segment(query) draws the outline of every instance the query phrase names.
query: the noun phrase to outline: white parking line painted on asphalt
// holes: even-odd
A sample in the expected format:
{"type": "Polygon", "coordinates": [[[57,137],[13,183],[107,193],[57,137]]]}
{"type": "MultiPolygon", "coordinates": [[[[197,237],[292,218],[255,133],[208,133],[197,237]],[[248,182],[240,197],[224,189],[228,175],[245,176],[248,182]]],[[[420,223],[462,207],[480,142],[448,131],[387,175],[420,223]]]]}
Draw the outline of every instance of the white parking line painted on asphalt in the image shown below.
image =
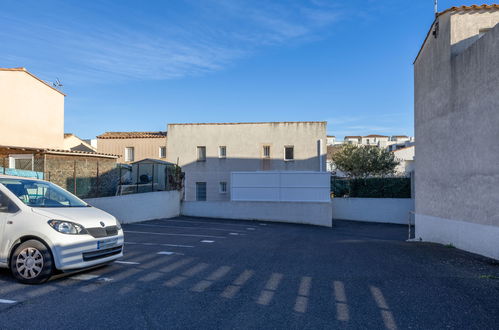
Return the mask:
{"type": "Polygon", "coordinates": [[[225,290],[219,295],[225,298],[232,299],[241,289],[246,282],[253,276],[254,272],[254,271],[250,270],[246,270],[237,277],[232,284],[225,288],[225,290]]]}
{"type": "Polygon", "coordinates": [[[199,237],[218,238],[225,238],[227,237],[219,236],[207,235],[187,234],[183,234],[163,233],[152,232],[132,231],[125,231],[125,233],[145,234],[157,235],[168,236],[175,236],[194,237],[199,237]]]}
{"type": "Polygon", "coordinates": [[[5,304],[13,304],[17,302],[18,301],[4,299],[0,299],[0,303],[5,304]]]}
{"type": "Polygon", "coordinates": [[[231,233],[228,234],[231,235],[235,235],[233,236],[241,235],[238,233],[231,232],[231,233]]]}
{"type": "Polygon", "coordinates": [[[201,243],[213,243],[216,241],[210,240],[202,240],[201,243]]]}
{"type": "Polygon", "coordinates": [[[137,262],[123,261],[115,261],[115,263],[121,264],[132,265],[136,265],[141,264],[137,262]]]}
{"type": "MultiPolygon", "coordinates": [[[[173,244],[159,243],[154,243],[154,245],[159,246],[177,247],[186,248],[193,248],[196,246],[186,245],[173,244]]],[[[125,244],[136,245],[149,245],[151,244],[147,243],[131,242],[125,241],[125,244]]]]}
{"type": "Polygon", "coordinates": [[[299,287],[298,291],[298,295],[295,302],[294,310],[295,312],[304,313],[307,311],[308,304],[311,287],[311,283],[312,279],[311,277],[305,276],[306,277],[302,277],[299,287]]]}
{"type": "Polygon", "coordinates": [[[165,251],[161,251],[156,254],[161,255],[171,255],[175,254],[175,252],[165,251]]]}
{"type": "Polygon", "coordinates": [[[237,224],[221,222],[207,221],[198,221],[182,220],[162,219],[161,219],[158,221],[173,222],[194,223],[209,224],[213,224],[230,226],[243,227],[248,227],[248,225],[242,224],[237,224]]]}
{"type": "Polygon", "coordinates": [[[277,273],[272,273],[271,277],[269,279],[266,284],[264,289],[257,300],[257,303],[261,305],[268,305],[271,301],[283,277],[283,274],[277,273]]]}
{"type": "Polygon", "coordinates": [[[165,225],[147,224],[143,224],[135,223],[133,224],[128,224],[125,226],[139,226],[154,227],[173,228],[186,229],[207,230],[223,231],[228,232],[226,231],[235,232],[245,232],[241,230],[231,229],[214,228],[208,227],[194,227],[190,226],[186,227],[186,226],[165,225]]]}
{"type": "Polygon", "coordinates": [[[255,228],[251,227],[249,227],[245,229],[249,230],[255,230],[255,228]]]}
{"type": "Polygon", "coordinates": [[[99,275],[83,274],[78,274],[80,275],[71,276],[70,279],[77,280],[86,281],[98,278],[100,277],[99,275]]]}

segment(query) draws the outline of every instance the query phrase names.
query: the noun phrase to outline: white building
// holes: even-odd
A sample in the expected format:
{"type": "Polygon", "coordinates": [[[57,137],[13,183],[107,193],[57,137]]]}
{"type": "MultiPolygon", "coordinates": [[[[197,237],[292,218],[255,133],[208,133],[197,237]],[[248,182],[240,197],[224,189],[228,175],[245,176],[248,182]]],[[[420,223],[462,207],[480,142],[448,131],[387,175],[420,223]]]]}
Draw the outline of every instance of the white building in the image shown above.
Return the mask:
{"type": "Polygon", "coordinates": [[[413,173],[415,166],[414,168],[415,149],[415,145],[407,147],[398,149],[393,151],[395,158],[399,163],[395,170],[396,174],[409,176],[412,171],[413,173]]]}

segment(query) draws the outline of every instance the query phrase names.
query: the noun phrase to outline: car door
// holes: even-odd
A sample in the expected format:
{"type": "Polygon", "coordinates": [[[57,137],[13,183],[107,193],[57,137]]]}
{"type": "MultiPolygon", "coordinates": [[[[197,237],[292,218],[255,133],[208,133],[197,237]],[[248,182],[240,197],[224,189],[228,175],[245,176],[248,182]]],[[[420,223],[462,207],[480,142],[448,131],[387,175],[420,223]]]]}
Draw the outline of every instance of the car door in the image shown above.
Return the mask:
{"type": "Polygon", "coordinates": [[[0,191],[0,262],[6,262],[7,257],[8,253],[8,242],[10,241],[8,237],[5,237],[6,233],[6,227],[12,216],[20,210],[5,194],[0,191]]]}

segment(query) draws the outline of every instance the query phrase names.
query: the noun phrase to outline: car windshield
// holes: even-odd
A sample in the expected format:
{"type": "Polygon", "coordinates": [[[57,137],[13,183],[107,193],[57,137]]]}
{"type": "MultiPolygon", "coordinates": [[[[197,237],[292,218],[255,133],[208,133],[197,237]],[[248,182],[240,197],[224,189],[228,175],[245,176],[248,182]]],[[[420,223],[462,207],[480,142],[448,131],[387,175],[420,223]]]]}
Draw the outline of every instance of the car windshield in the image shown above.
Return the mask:
{"type": "Polygon", "coordinates": [[[2,184],[13,193],[25,204],[31,207],[85,207],[88,205],[65,190],[49,182],[31,180],[4,178],[0,178],[0,184],[2,184]]]}

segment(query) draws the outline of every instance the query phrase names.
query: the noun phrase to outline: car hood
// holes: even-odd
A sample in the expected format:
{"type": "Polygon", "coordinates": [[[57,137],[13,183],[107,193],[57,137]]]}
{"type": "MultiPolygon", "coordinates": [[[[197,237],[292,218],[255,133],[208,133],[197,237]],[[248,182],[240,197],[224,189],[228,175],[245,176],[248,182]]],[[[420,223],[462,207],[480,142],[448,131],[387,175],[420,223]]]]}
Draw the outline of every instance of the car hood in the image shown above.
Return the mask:
{"type": "Polygon", "coordinates": [[[87,228],[98,227],[102,227],[101,221],[107,226],[112,226],[117,224],[117,221],[115,217],[101,210],[94,207],[57,207],[55,208],[32,208],[32,211],[37,214],[47,217],[48,219],[65,220],[77,223],[87,228]]]}

